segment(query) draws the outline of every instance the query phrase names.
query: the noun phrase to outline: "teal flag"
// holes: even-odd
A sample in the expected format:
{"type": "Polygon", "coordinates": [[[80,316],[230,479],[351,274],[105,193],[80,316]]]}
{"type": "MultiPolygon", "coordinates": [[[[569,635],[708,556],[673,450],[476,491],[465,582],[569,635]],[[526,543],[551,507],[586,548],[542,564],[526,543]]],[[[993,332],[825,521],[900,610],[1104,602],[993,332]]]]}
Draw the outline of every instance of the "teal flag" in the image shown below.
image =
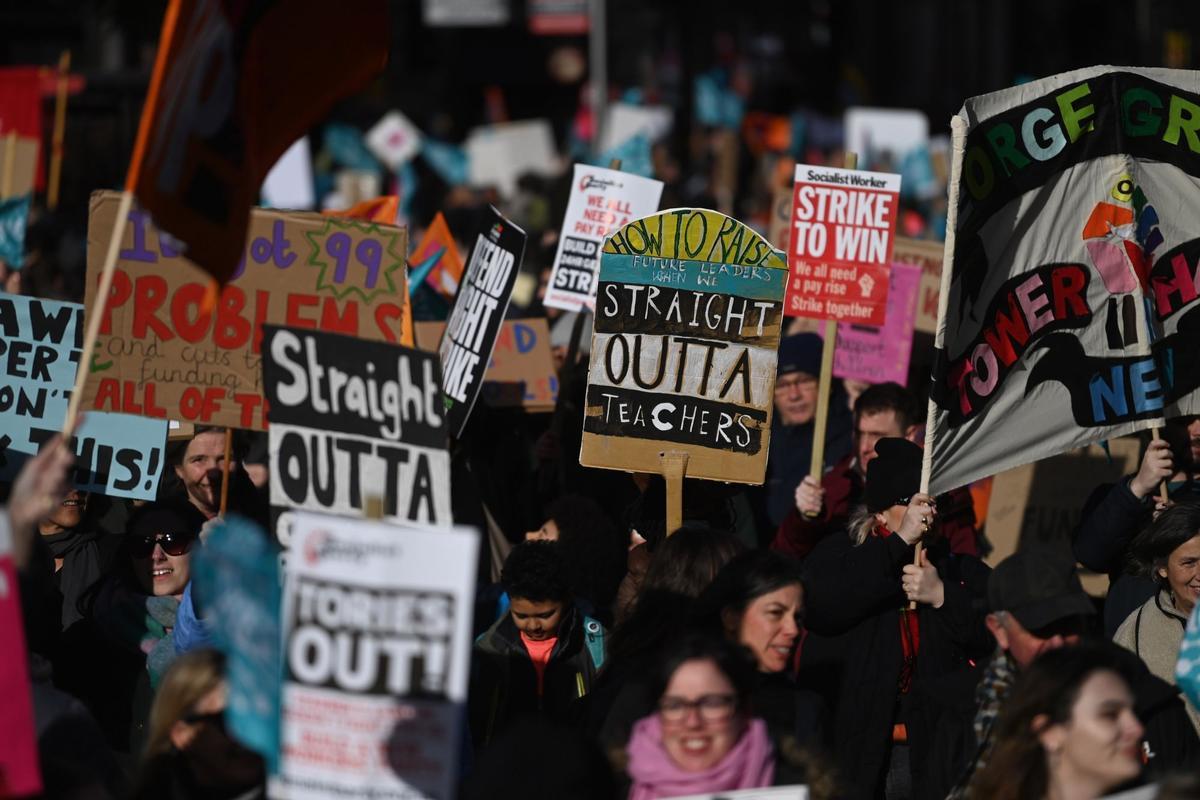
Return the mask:
{"type": "Polygon", "coordinates": [[[25,236],[31,200],[31,194],[0,201],[0,257],[11,269],[20,269],[23,265],[25,236]]]}
{"type": "Polygon", "coordinates": [[[232,514],[214,529],[202,548],[198,548],[192,559],[193,587],[204,620],[210,626],[214,644],[226,657],[226,675],[228,687],[227,728],[238,741],[263,756],[271,775],[276,773],[279,760],[281,689],[282,678],[281,583],[278,550],[260,527],[245,519],[232,514]]]}

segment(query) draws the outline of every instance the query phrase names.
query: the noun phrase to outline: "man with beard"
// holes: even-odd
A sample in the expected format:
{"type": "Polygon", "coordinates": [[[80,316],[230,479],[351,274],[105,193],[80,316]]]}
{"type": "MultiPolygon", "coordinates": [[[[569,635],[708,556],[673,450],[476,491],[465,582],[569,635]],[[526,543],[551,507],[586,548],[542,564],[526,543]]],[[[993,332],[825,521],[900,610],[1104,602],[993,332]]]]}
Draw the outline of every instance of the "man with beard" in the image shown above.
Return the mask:
{"type": "Polygon", "coordinates": [[[1156,594],[1157,588],[1151,579],[1127,574],[1125,570],[1129,548],[1135,536],[1146,527],[1165,505],[1160,498],[1160,484],[1166,480],[1170,503],[1200,500],[1200,415],[1173,419],[1162,429],[1162,438],[1151,441],[1146,449],[1137,472],[1111,484],[1103,484],[1095,489],[1085,505],[1080,523],[1073,534],[1075,558],[1088,569],[1109,575],[1110,586],[1104,609],[1104,632],[1109,639],[1127,616],[1156,594]]]}

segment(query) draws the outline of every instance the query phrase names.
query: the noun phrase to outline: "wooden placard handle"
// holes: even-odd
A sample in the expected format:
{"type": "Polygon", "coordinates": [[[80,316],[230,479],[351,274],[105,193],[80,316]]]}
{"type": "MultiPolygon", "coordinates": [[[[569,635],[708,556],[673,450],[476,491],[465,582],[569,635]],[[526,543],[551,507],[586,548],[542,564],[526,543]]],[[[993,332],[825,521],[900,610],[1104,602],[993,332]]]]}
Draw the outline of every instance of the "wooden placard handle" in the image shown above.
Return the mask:
{"type": "Polygon", "coordinates": [[[668,537],[681,527],[683,523],[682,499],[683,491],[683,483],[689,458],[688,453],[675,451],[668,451],[660,454],[660,466],[666,485],[666,526],[665,533],[668,537]]]}
{"type": "MultiPolygon", "coordinates": [[[[824,471],[823,467],[832,379],[832,370],[836,346],[837,322],[828,318],[824,323],[822,355],[818,385],[817,407],[815,414],[811,456],[809,473],[819,483],[824,471]]],[[[844,159],[844,168],[853,170],[857,168],[857,153],[847,152],[844,159]]],[[[816,517],[816,513],[806,513],[806,517],[811,519],[816,517]]]]}

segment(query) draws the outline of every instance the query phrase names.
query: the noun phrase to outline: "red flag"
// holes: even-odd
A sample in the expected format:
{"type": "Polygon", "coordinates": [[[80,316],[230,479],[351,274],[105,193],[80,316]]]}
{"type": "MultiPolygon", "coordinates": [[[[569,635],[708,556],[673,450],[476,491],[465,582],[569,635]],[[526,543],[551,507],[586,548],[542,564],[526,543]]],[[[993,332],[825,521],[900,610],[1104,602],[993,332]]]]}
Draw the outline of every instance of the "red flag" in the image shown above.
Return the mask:
{"type": "Polygon", "coordinates": [[[159,225],[187,245],[186,256],[223,283],[232,275],[242,255],[250,211],[266,173],[291,144],[321,118],[338,99],[358,89],[381,70],[386,62],[389,34],[385,0],[365,0],[333,5],[321,0],[172,0],[164,20],[158,55],[126,184],[159,225]]]}
{"type": "Polygon", "coordinates": [[[44,189],[44,173],[40,151],[42,130],[42,68],[35,66],[0,68],[0,135],[16,132],[20,137],[31,138],[38,142],[38,148],[35,184],[38,190],[44,189]]]}

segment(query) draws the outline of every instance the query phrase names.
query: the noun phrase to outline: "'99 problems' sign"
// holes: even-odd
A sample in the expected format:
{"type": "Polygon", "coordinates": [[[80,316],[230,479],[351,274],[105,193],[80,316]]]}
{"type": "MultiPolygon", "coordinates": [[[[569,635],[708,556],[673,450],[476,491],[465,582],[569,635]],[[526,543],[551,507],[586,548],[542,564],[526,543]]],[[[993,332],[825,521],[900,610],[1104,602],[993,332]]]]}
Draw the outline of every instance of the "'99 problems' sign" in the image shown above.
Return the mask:
{"type": "Polygon", "coordinates": [[[765,469],[782,310],[787,274],[783,255],[742,223],[711,210],[673,209],[632,222],[608,238],[601,259],[594,334],[588,380],[581,461],[586,466],[657,472],[662,450],[680,450],[689,453],[689,477],[761,484],[765,469]]]}

